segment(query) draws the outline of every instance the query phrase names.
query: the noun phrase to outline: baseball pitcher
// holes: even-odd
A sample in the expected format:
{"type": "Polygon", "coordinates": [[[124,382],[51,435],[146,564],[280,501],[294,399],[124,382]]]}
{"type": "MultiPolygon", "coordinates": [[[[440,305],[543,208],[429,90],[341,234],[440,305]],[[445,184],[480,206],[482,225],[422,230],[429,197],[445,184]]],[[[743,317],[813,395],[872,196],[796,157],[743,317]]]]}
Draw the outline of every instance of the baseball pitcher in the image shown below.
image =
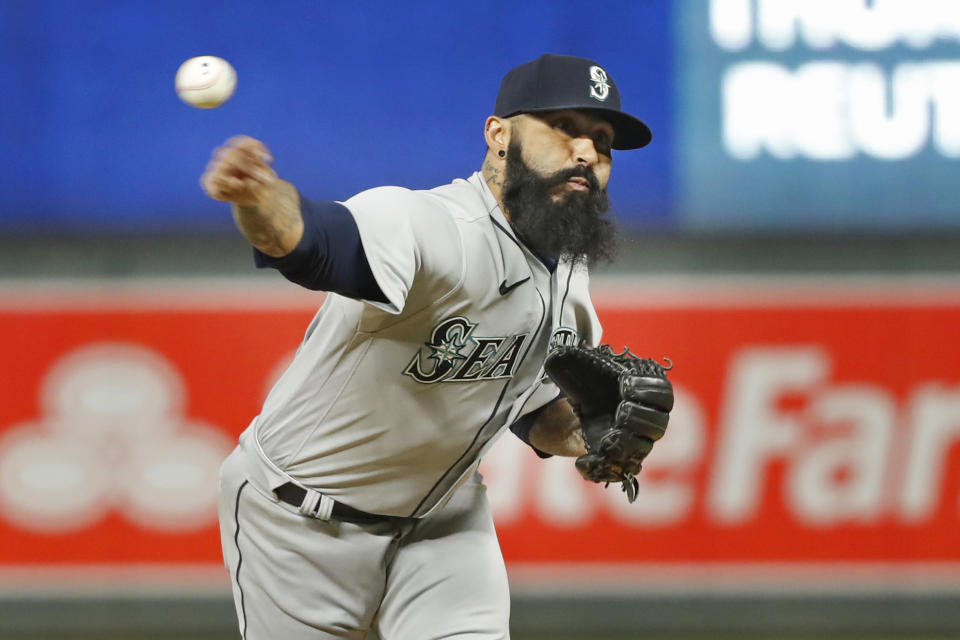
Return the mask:
{"type": "Polygon", "coordinates": [[[431,190],[377,187],[340,202],[316,202],[274,172],[269,150],[260,140],[239,136],[217,149],[201,181],[210,198],[231,203],[236,225],[254,247],[256,266],[273,268],[298,285],[328,292],[289,368],[280,377],[221,470],[220,523],[224,559],[231,577],[240,631],[245,640],[363,639],[372,628],[385,640],[508,639],[509,597],[505,568],[477,465],[496,438],[508,428],[542,456],[572,456],[585,479],[622,486],[628,500],[636,499],[635,476],[655,441],[663,435],[674,396],[662,366],[600,345],[600,326],[588,293],[588,266],[611,256],[615,229],[607,214],[612,151],[641,148],[652,139],[647,125],[622,110],[618,89],[609,73],[594,61],[572,56],[545,55],[512,69],[503,79],[493,114],[484,121],[486,152],[481,171],[431,190]]]}

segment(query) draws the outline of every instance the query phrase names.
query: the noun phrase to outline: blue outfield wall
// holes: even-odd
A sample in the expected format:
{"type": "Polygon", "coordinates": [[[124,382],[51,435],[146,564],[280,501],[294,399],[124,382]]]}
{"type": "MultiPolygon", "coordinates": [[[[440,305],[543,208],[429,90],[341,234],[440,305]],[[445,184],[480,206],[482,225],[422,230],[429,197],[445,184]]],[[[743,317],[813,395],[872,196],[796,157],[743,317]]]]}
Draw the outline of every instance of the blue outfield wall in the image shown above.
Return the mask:
{"type": "Polygon", "coordinates": [[[274,153],[278,171],[315,199],[344,199],[363,189],[388,184],[427,189],[478,170],[484,153],[483,124],[493,107],[500,80],[510,68],[546,52],[583,55],[601,61],[621,87],[625,106],[649,122],[657,142],[642,153],[617,153],[619,179],[611,195],[632,220],[670,224],[670,60],[668,3],[619,1],[588,4],[560,1],[502,3],[290,1],[279,4],[227,0],[139,3],[116,1],[1,1],[0,14],[0,137],[15,150],[0,159],[0,227],[40,229],[179,230],[230,225],[219,206],[205,199],[198,181],[214,147],[238,132],[264,139],[274,153]],[[173,88],[175,71],[184,59],[205,53],[224,57],[238,69],[237,94],[221,108],[203,111],[181,104],[173,88]]]}

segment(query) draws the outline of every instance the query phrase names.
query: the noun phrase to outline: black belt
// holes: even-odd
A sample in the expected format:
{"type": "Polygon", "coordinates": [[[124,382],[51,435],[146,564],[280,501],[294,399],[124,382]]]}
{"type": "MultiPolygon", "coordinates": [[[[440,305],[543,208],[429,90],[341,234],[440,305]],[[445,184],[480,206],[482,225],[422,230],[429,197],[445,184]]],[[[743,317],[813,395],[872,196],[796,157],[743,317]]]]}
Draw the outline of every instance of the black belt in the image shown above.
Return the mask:
{"type": "MultiPolygon", "coordinates": [[[[331,514],[331,519],[354,523],[365,524],[395,522],[409,521],[410,518],[395,516],[368,513],[335,501],[331,514]]],[[[286,483],[273,491],[280,500],[294,507],[299,508],[303,502],[307,492],[304,488],[292,483],[286,483]]]]}

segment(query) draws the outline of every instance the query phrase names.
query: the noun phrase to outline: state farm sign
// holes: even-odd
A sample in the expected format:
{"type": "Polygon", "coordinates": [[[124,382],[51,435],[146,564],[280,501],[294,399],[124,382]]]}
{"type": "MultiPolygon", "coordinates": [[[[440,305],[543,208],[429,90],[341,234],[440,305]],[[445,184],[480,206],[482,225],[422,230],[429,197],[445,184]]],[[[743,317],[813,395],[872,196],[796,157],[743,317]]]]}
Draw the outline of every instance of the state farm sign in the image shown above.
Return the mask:
{"type": "MultiPolygon", "coordinates": [[[[637,502],[630,505],[617,487],[604,488],[581,481],[569,459],[541,460],[509,433],[503,436],[481,465],[505,556],[509,564],[629,563],[855,563],[955,565],[960,559],[960,394],[960,287],[944,282],[901,285],[875,279],[866,284],[829,280],[759,285],[745,281],[683,285],[658,282],[633,291],[617,285],[618,296],[595,296],[607,343],[647,356],[672,359],[677,401],[668,432],[645,463],[637,502]]],[[[10,375],[0,392],[0,567],[29,565],[220,564],[213,499],[216,463],[259,409],[265,391],[296,346],[320,299],[312,293],[283,298],[245,285],[239,297],[215,289],[159,287],[148,283],[132,290],[62,288],[39,294],[24,290],[0,290],[0,334],[10,375]]]]}
{"type": "Polygon", "coordinates": [[[886,514],[900,521],[918,522],[931,519],[944,491],[946,461],[960,430],[960,384],[951,386],[930,378],[916,380],[899,404],[894,393],[871,379],[845,382],[832,381],[833,354],[828,347],[748,347],[732,354],[721,416],[722,432],[706,504],[719,524],[744,522],[757,514],[769,464],[779,459],[787,462],[781,497],[798,521],[813,527],[851,522],[871,522],[886,514]],[[802,398],[802,407],[793,411],[781,408],[782,401],[793,394],[802,398]]]}

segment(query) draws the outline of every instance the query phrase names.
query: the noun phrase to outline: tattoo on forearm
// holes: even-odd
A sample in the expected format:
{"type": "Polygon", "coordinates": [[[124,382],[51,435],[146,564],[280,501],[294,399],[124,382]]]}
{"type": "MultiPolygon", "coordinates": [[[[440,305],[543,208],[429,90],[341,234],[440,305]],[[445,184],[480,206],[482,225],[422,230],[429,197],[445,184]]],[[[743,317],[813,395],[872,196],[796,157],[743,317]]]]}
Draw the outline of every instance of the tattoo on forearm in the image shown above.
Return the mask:
{"type": "Polygon", "coordinates": [[[283,255],[291,249],[288,237],[301,223],[301,213],[297,191],[290,184],[280,182],[277,186],[268,202],[259,207],[236,207],[234,213],[236,223],[250,243],[268,255],[283,255]]]}

